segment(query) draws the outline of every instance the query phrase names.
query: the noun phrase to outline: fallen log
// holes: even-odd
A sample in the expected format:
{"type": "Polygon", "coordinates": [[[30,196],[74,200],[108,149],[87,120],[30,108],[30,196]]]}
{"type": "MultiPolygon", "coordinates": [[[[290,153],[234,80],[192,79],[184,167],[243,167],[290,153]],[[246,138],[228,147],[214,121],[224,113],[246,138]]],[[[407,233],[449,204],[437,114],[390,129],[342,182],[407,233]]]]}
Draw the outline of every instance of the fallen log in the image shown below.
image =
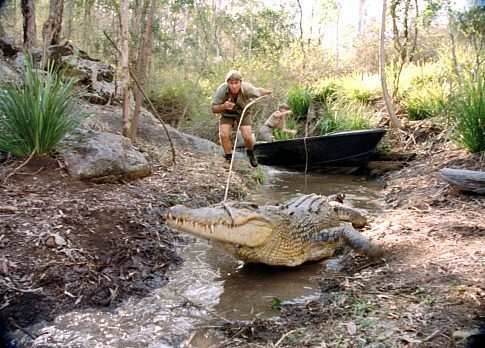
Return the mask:
{"type": "Polygon", "coordinates": [[[463,191],[473,192],[480,194],[485,194],[485,172],[467,170],[459,169],[445,168],[440,171],[444,180],[453,186],[463,191]]]}

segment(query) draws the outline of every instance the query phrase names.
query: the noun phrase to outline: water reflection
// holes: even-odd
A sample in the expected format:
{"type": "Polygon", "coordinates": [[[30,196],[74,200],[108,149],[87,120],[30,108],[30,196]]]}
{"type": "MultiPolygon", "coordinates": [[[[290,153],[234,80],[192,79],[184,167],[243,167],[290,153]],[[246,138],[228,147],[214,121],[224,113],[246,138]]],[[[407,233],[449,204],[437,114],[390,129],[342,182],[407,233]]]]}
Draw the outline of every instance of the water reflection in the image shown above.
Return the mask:
{"type": "MultiPolygon", "coordinates": [[[[203,327],[209,325],[216,316],[224,317],[230,320],[251,320],[257,316],[265,318],[278,315],[271,307],[273,298],[283,301],[304,301],[318,295],[318,288],[313,278],[323,269],[339,272],[339,261],[331,260],[305,264],[294,268],[282,268],[259,265],[245,265],[200,239],[195,241],[183,249],[184,266],[172,273],[168,285],[155,291],[148,297],[141,299],[131,299],[112,312],[98,310],[76,311],[58,317],[54,322],[38,324],[28,329],[40,336],[34,342],[20,332],[15,332],[15,338],[28,347],[184,347],[188,346],[205,347],[216,345],[218,338],[207,334],[203,327]]],[[[379,208],[380,183],[356,176],[320,175],[280,171],[269,169],[270,183],[249,198],[260,204],[282,202],[297,193],[314,193],[326,195],[344,192],[348,204],[375,213],[379,208]]]]}

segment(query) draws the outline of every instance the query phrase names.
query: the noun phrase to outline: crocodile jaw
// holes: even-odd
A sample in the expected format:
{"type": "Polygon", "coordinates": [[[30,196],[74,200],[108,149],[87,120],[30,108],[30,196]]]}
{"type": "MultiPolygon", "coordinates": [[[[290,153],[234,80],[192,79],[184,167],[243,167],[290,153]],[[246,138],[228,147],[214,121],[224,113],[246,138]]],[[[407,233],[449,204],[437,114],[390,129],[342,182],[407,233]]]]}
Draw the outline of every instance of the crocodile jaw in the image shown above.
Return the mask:
{"type": "Polygon", "coordinates": [[[246,246],[251,247],[256,247],[265,243],[274,231],[274,228],[267,218],[255,211],[241,210],[232,208],[226,211],[223,207],[212,208],[205,208],[191,209],[180,205],[171,208],[165,218],[166,225],[174,229],[186,232],[206,239],[246,246]]]}

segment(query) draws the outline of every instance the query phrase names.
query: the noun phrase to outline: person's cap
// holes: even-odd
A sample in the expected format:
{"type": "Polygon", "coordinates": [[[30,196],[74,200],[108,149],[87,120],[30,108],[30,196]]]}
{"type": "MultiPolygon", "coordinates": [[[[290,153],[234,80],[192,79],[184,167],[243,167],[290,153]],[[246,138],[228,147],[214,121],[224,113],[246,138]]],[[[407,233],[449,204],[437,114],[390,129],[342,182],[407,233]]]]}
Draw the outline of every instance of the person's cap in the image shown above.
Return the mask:
{"type": "Polygon", "coordinates": [[[230,70],[226,75],[225,81],[227,82],[230,80],[237,80],[242,81],[242,75],[239,71],[235,70],[230,70]]]}
{"type": "Polygon", "coordinates": [[[282,108],[288,110],[290,110],[290,106],[289,108],[288,104],[284,103],[280,103],[278,106],[278,109],[282,108]]]}

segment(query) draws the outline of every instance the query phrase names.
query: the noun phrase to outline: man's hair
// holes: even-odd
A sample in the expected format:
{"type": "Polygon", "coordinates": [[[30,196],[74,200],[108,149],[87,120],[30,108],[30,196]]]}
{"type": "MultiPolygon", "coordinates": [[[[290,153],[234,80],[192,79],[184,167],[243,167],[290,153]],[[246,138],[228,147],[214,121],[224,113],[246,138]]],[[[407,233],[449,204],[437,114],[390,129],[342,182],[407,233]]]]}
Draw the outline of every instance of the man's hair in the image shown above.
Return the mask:
{"type": "Polygon", "coordinates": [[[282,108],[288,110],[290,110],[290,106],[289,108],[288,104],[284,103],[280,103],[278,106],[278,109],[282,108]]]}
{"type": "Polygon", "coordinates": [[[225,81],[227,82],[230,80],[237,80],[242,81],[242,75],[239,71],[235,70],[230,70],[226,75],[225,81]]]}

